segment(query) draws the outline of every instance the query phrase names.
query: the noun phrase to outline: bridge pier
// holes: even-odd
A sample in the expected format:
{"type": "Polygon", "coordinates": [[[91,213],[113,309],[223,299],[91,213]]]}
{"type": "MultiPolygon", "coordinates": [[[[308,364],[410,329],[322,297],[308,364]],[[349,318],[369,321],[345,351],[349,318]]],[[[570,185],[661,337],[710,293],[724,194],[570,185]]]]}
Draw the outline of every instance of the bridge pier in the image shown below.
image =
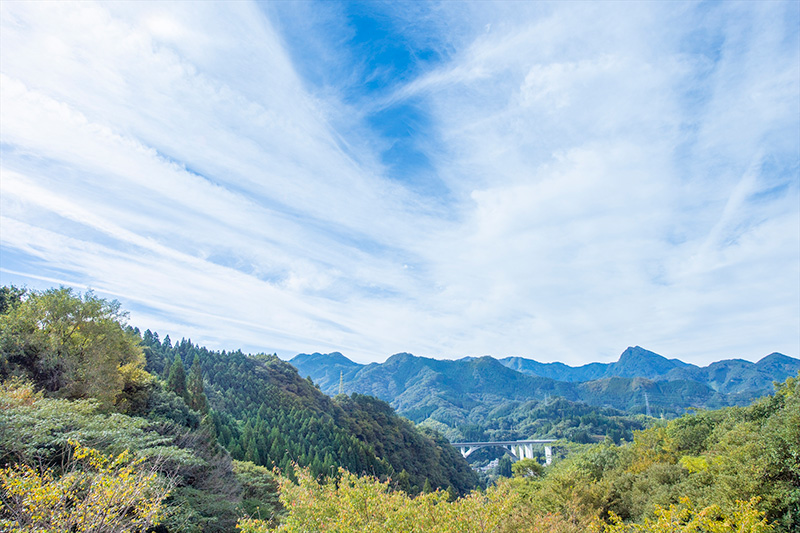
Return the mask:
{"type": "Polygon", "coordinates": [[[463,457],[466,458],[472,453],[480,447],[472,446],[460,446],[460,451],[463,457]]]}

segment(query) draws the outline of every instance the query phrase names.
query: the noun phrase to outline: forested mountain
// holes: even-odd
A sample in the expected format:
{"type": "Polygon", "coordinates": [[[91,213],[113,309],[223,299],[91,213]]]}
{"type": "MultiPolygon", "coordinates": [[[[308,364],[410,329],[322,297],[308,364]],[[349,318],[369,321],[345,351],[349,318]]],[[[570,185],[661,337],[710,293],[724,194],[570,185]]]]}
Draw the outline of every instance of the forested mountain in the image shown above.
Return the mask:
{"type": "MultiPolygon", "coordinates": [[[[611,437],[598,444],[559,443],[558,459],[548,468],[531,459],[519,460],[496,485],[458,498],[457,492],[474,485],[474,475],[442,436],[398,417],[385,401],[360,394],[330,398],[276,356],[210,351],[185,339],[177,343],[126,326],[119,304],[63,288],[40,292],[1,287],[0,300],[0,531],[115,531],[264,533],[268,531],[408,532],[493,531],[508,533],[597,533],[721,531],[752,533],[796,531],[800,525],[800,375],[777,386],[776,392],[747,406],[687,414],[673,421],[646,419],[649,426],[617,446],[611,437]],[[284,467],[277,476],[252,461],[284,467]]],[[[509,377],[523,391],[534,382],[549,388],[595,386],[605,395],[628,382],[647,388],[663,382],[616,376],[573,385],[516,373],[489,358],[465,360],[447,377],[449,366],[403,354],[394,357],[395,372],[383,372],[372,364],[378,391],[407,389],[418,376],[462,394],[474,386],[486,401],[469,412],[483,416],[487,425],[463,424],[458,430],[477,439],[572,431],[572,441],[589,442],[591,428],[614,428],[623,433],[645,417],[625,417],[616,411],[553,397],[540,401],[501,401],[491,407],[489,378],[509,377]]],[[[780,367],[788,362],[773,356],[768,363],[780,367]]],[[[509,387],[498,389],[512,397],[509,387]]]]}
{"type": "MultiPolygon", "coordinates": [[[[513,464],[512,474],[484,491],[449,503],[444,494],[425,494],[412,500],[371,479],[347,476],[338,484],[319,484],[301,472],[299,486],[281,480],[282,498],[288,507],[286,531],[316,531],[321,533],[392,532],[403,532],[596,533],[696,533],[701,532],[786,533],[800,531],[800,375],[778,385],[774,394],[760,399],[749,406],[691,413],[670,421],[657,421],[652,427],[635,433],[632,441],[616,446],[608,440],[598,444],[568,445],[569,453],[546,468],[528,458],[513,464]]],[[[243,533],[267,533],[269,527],[256,519],[242,524],[243,533]]]]}
{"type": "Polygon", "coordinates": [[[520,358],[495,359],[490,357],[438,360],[403,353],[394,355],[381,364],[360,365],[339,354],[300,354],[290,361],[298,370],[320,384],[323,391],[330,394],[338,392],[341,380],[344,391],[373,395],[386,401],[411,420],[436,427],[453,439],[465,438],[475,425],[492,438],[566,437],[581,440],[607,435],[615,439],[630,437],[631,430],[640,428],[641,422],[629,416],[650,412],[653,416],[677,417],[690,408],[717,408],[730,405],[743,405],[768,392],[773,382],[785,379],[800,370],[800,361],[775,353],[756,363],[735,360],[718,362],[704,369],[636,347],[627,349],[615,364],[594,363],[576,368],[558,363],[543,364],[520,358]],[[557,397],[562,398],[561,410],[586,418],[590,411],[595,413],[594,425],[559,427],[565,418],[547,407],[557,397]],[[538,423],[535,417],[552,416],[551,425],[538,423]],[[538,427],[536,434],[525,432],[538,427]]]}
{"type": "Polygon", "coordinates": [[[540,363],[536,361],[519,357],[509,357],[500,359],[501,363],[520,372],[570,382],[581,382],[610,377],[640,377],[655,379],[666,374],[673,369],[692,366],[676,359],[669,359],[637,346],[627,348],[620,356],[619,361],[612,363],[591,363],[577,367],[573,367],[560,363],[540,363]]]}
{"type": "Polygon", "coordinates": [[[203,403],[203,387],[198,387],[196,366],[187,376],[178,365],[164,382],[144,369],[145,359],[137,333],[124,325],[125,315],[117,303],[105,301],[90,293],[80,296],[65,288],[36,293],[3,286],[0,290],[0,466],[3,479],[0,531],[123,531],[147,529],[147,525],[160,520],[160,531],[232,531],[239,517],[259,510],[264,518],[278,512],[277,486],[269,469],[234,460],[218,443],[203,403]],[[15,490],[39,485],[38,491],[15,490]]]}
{"type": "Polygon", "coordinates": [[[378,399],[357,395],[332,399],[274,355],[210,351],[187,340],[174,343],[151,332],[126,327],[120,304],[64,288],[41,292],[2,287],[0,291],[0,493],[0,530],[30,530],[47,523],[46,530],[144,530],[158,519],[160,531],[232,531],[241,516],[277,517],[280,513],[271,467],[278,467],[291,477],[297,464],[318,477],[340,477],[341,469],[386,480],[410,494],[439,488],[455,496],[472,490],[479,480],[458,452],[436,431],[417,428],[378,399]],[[47,486],[33,498],[26,488],[32,483],[47,486]],[[107,529],[112,516],[122,529],[107,529]]]}
{"type": "Polygon", "coordinates": [[[771,392],[773,381],[781,381],[796,374],[800,368],[800,360],[774,352],[755,363],[739,359],[717,361],[706,367],[700,367],[674,359],[669,359],[637,346],[627,348],[621,355],[618,361],[613,363],[593,363],[577,367],[571,367],[561,363],[543,363],[518,357],[508,357],[499,360],[502,364],[523,373],[570,382],[582,382],[611,377],[642,377],[657,381],[666,381],[689,380],[705,384],[714,390],[723,393],[737,393],[752,397],[760,396],[771,392]]]}
{"type": "Polygon", "coordinates": [[[212,418],[220,443],[228,449],[234,458],[270,467],[275,466],[287,471],[292,463],[310,467],[314,475],[327,474],[341,466],[352,472],[360,472],[402,480],[409,492],[419,492],[427,480],[431,486],[445,489],[451,486],[460,494],[476,487],[477,479],[459,453],[434,433],[422,433],[407,421],[397,416],[389,405],[373,398],[339,396],[332,398],[324,394],[309,380],[301,378],[294,367],[272,355],[247,356],[241,352],[219,352],[200,347],[185,339],[172,345],[168,337],[162,342],[148,330],[142,335],[148,370],[162,374],[180,358],[186,368],[196,359],[202,371],[212,418]]]}

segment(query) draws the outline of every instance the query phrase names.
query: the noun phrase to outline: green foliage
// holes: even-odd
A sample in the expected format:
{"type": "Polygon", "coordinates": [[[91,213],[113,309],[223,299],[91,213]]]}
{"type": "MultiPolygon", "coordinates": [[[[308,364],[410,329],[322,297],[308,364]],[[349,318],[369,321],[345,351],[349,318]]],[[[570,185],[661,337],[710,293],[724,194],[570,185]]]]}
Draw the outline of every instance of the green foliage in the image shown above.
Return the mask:
{"type": "Polygon", "coordinates": [[[32,464],[46,464],[60,462],[70,449],[69,441],[76,441],[109,453],[120,453],[127,449],[144,451],[154,448],[161,449],[170,443],[171,439],[154,431],[147,431],[152,426],[146,419],[115,413],[101,413],[99,403],[92,399],[72,401],[47,398],[40,392],[35,392],[31,383],[12,381],[0,384],[0,447],[4,463],[11,460],[32,464]]]}
{"type": "Polygon", "coordinates": [[[175,393],[175,394],[188,402],[189,397],[187,387],[185,370],[181,359],[178,355],[174,360],[169,372],[166,385],[167,389],[175,393]]]}
{"type": "MultiPolygon", "coordinates": [[[[521,481],[509,481],[479,493],[456,499],[449,498],[446,491],[426,492],[414,499],[401,491],[393,490],[390,484],[369,476],[356,476],[344,471],[339,471],[339,479],[320,482],[305,468],[294,471],[297,484],[287,478],[279,477],[281,500],[287,511],[279,525],[256,519],[241,519],[236,528],[244,533],[291,532],[410,532],[585,533],[660,533],[664,532],[687,533],[693,532],[722,533],[737,531],[744,533],[767,533],[775,530],[757,507],[757,499],[736,502],[728,508],[713,504],[703,507],[696,507],[689,498],[681,497],[679,503],[657,507],[640,522],[626,522],[613,511],[608,513],[606,521],[600,519],[593,508],[574,496],[566,500],[563,510],[549,511],[538,509],[522,496],[517,487],[521,481]]],[[[573,468],[575,483],[588,481],[573,468]]]]}
{"type": "Polygon", "coordinates": [[[13,286],[4,286],[0,287],[0,314],[5,314],[21,304],[27,291],[24,289],[16,287],[12,285],[13,286]]]}
{"type": "Polygon", "coordinates": [[[620,520],[609,531],[663,531],[664,520],[673,520],[676,525],[671,531],[730,531],[739,526],[742,531],[769,531],[768,525],[785,532],[800,530],[800,470],[797,465],[800,454],[800,408],[797,378],[791,378],[777,387],[775,395],[763,398],[747,408],[736,407],[715,411],[699,411],[636,433],[633,443],[615,447],[610,441],[595,445],[574,448],[566,458],[547,468],[543,477],[516,477],[505,484],[526,500],[534,514],[556,513],[562,516],[579,516],[588,521],[616,517],[620,520]]]}
{"type": "Polygon", "coordinates": [[[203,413],[208,411],[207,399],[204,392],[203,377],[202,369],[200,362],[199,355],[196,353],[190,371],[187,383],[187,389],[189,400],[189,406],[196,411],[203,413]]]}
{"type": "Polygon", "coordinates": [[[392,408],[385,402],[370,396],[354,394],[349,397],[343,395],[337,396],[335,402],[346,414],[340,419],[360,440],[370,443],[378,456],[386,460],[393,472],[406,471],[410,485],[409,492],[414,494],[424,490],[425,481],[432,487],[442,489],[452,486],[459,494],[465,494],[478,485],[477,477],[460,455],[443,436],[430,429],[417,428],[407,420],[397,416],[392,408]]]}
{"type": "Polygon", "coordinates": [[[512,466],[513,477],[532,478],[540,478],[544,473],[544,467],[537,461],[533,459],[523,459],[516,462],[512,466]]]}
{"type": "Polygon", "coordinates": [[[4,291],[4,312],[0,316],[0,379],[14,375],[27,377],[48,391],[64,398],[75,399],[92,397],[107,409],[123,399],[123,389],[135,390],[138,380],[147,377],[139,371],[145,362],[137,337],[124,327],[125,313],[121,311],[119,303],[98,298],[90,291],[81,296],[74,293],[71,289],[63,287],[42,292],[30,291],[22,296],[11,288],[4,291]]]}
{"type": "MultiPolygon", "coordinates": [[[[175,486],[161,506],[163,512],[159,531],[231,531],[240,515],[255,508],[272,509],[276,507],[275,483],[262,473],[244,469],[244,477],[235,473],[228,453],[217,444],[212,420],[201,420],[199,412],[187,406],[185,399],[202,413],[204,396],[202,370],[195,364],[187,381],[178,371],[171,385],[183,395],[165,389],[163,384],[141,367],[146,358],[161,357],[165,354],[143,353],[139,344],[139,331],[124,326],[118,305],[95,297],[90,293],[80,297],[68,289],[30,292],[4,290],[0,337],[2,372],[0,383],[0,463],[27,479],[45,476],[55,492],[69,462],[71,439],[89,445],[105,454],[131,454],[137,461],[136,472],[151,471],[175,486]],[[38,465],[34,470],[24,465],[38,465]]],[[[158,344],[171,352],[170,341],[158,344]]]]}
{"type": "MultiPolygon", "coordinates": [[[[17,380],[0,383],[0,457],[5,464],[49,465],[58,471],[69,458],[71,441],[79,441],[106,453],[117,454],[131,452],[142,462],[143,467],[173,481],[175,488],[164,502],[162,526],[172,531],[185,531],[189,524],[205,524],[203,531],[230,531],[241,512],[238,507],[242,488],[235,475],[228,455],[207,434],[162,419],[148,419],[103,411],[95,400],[70,400],[49,398],[34,390],[32,384],[17,380]]],[[[173,393],[169,393],[170,398],[178,399],[173,393]]]]}
{"type": "MultiPolygon", "coordinates": [[[[510,512],[515,499],[501,492],[474,493],[450,503],[447,491],[434,491],[412,498],[402,491],[393,491],[390,484],[369,476],[356,476],[340,469],[338,482],[333,479],[319,483],[309,470],[297,469],[294,476],[298,481],[297,485],[287,478],[280,478],[281,500],[287,510],[287,515],[276,530],[280,532],[359,533],[400,532],[458,532],[469,533],[511,531],[502,527],[510,512]]],[[[260,533],[272,530],[267,522],[257,520],[241,520],[237,527],[244,533],[260,533]]]]}
{"type": "Polygon", "coordinates": [[[404,469],[409,491],[420,492],[427,476],[433,488],[453,487],[460,493],[465,493],[477,485],[478,479],[457,451],[440,435],[432,431],[420,431],[407,421],[397,416],[385,402],[369,397],[356,395],[351,398],[341,395],[334,400],[326,396],[309,380],[301,378],[292,366],[271,355],[248,356],[240,352],[213,352],[184,339],[170,347],[158,341],[158,335],[146,330],[142,339],[150,371],[164,370],[168,361],[193,361],[187,385],[189,403],[194,404],[192,387],[206,395],[209,408],[209,420],[220,443],[228,449],[234,458],[291,473],[294,462],[308,468],[316,475],[334,475],[340,466],[352,472],[374,475],[384,479],[393,478],[404,469]]]}
{"type": "Polygon", "coordinates": [[[142,460],[134,460],[126,450],[117,456],[105,456],[97,451],[71,442],[72,452],[66,465],[59,474],[48,468],[44,469],[35,468],[23,462],[0,469],[0,527],[9,532],[37,531],[118,532],[141,530],[158,523],[163,501],[171,485],[154,471],[142,467],[142,460]]]}
{"type": "Polygon", "coordinates": [[[242,487],[242,500],[240,507],[246,516],[253,517],[270,522],[276,522],[281,514],[282,507],[278,498],[278,485],[277,481],[270,471],[264,467],[256,465],[250,462],[234,461],[233,465],[237,481],[242,487]]]}
{"type": "Polygon", "coordinates": [[[511,477],[513,472],[512,467],[512,461],[508,455],[504,455],[500,458],[497,469],[497,474],[502,477],[511,477]]]}

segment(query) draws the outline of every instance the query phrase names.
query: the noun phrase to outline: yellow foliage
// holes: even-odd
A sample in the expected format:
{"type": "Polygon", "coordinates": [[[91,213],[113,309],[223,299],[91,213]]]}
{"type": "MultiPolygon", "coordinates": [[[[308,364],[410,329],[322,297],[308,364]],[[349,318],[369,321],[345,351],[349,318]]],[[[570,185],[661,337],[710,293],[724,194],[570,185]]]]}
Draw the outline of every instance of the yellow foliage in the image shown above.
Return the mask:
{"type": "Polygon", "coordinates": [[[707,458],[702,456],[687,456],[680,457],[679,464],[691,473],[695,473],[707,470],[709,467],[709,463],[707,458]]]}
{"type": "Polygon", "coordinates": [[[29,381],[15,377],[7,381],[0,382],[0,411],[4,411],[10,409],[21,406],[30,406],[43,397],[42,392],[37,392],[29,381]]]}
{"type": "Polygon", "coordinates": [[[669,435],[665,426],[657,426],[642,431],[636,432],[634,436],[634,442],[632,448],[634,455],[633,461],[628,469],[631,473],[639,473],[645,471],[652,465],[658,463],[663,463],[674,464],[677,459],[674,452],[674,443],[669,435]]]}
{"type": "Polygon", "coordinates": [[[604,533],[728,533],[732,532],[743,533],[769,533],[774,529],[756,508],[758,500],[754,498],[748,501],[737,501],[734,510],[726,515],[718,505],[712,505],[697,511],[688,498],[682,498],[679,505],[672,504],[667,508],[660,507],[655,510],[655,519],[648,519],[642,524],[626,524],[612,512],[610,516],[610,523],[604,529],[604,533]]]}
{"type": "MultiPolygon", "coordinates": [[[[389,484],[368,476],[359,477],[341,469],[339,481],[317,482],[307,469],[296,469],[297,485],[285,478],[280,478],[281,500],[289,513],[278,528],[278,532],[295,533],[312,531],[322,533],[332,532],[385,533],[402,531],[409,533],[449,532],[484,533],[505,531],[502,524],[512,510],[513,498],[499,491],[478,492],[449,503],[447,491],[436,491],[413,498],[400,491],[391,491],[389,484]]],[[[262,533],[271,530],[269,523],[257,520],[247,519],[239,521],[237,528],[244,533],[262,533]]]]}
{"type": "Polygon", "coordinates": [[[168,494],[169,488],[155,473],[144,469],[140,460],[133,460],[127,451],[115,456],[105,456],[96,450],[71,442],[73,455],[66,472],[60,477],[56,477],[51,469],[40,470],[25,464],[12,465],[0,470],[0,488],[2,492],[2,506],[0,510],[0,530],[14,532],[28,531],[55,532],[71,531],[83,533],[94,532],[116,532],[139,531],[157,523],[162,501],[168,494]]]}

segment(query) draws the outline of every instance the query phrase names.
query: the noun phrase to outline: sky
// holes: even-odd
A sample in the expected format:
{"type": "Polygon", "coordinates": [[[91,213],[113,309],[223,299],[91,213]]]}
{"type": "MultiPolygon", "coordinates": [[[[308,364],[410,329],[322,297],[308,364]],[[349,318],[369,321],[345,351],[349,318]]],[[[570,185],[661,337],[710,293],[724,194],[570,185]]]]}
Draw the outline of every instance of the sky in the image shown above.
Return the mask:
{"type": "Polygon", "coordinates": [[[30,2],[0,1],[0,282],[40,290],[63,285],[120,301],[131,325],[216,348],[280,354],[339,351],[357,362],[380,362],[398,351],[437,358],[494,355],[578,364],[615,360],[626,347],[635,345],[698,365],[732,357],[755,361],[773,352],[800,357],[800,2],[176,2],[30,2]]]}

